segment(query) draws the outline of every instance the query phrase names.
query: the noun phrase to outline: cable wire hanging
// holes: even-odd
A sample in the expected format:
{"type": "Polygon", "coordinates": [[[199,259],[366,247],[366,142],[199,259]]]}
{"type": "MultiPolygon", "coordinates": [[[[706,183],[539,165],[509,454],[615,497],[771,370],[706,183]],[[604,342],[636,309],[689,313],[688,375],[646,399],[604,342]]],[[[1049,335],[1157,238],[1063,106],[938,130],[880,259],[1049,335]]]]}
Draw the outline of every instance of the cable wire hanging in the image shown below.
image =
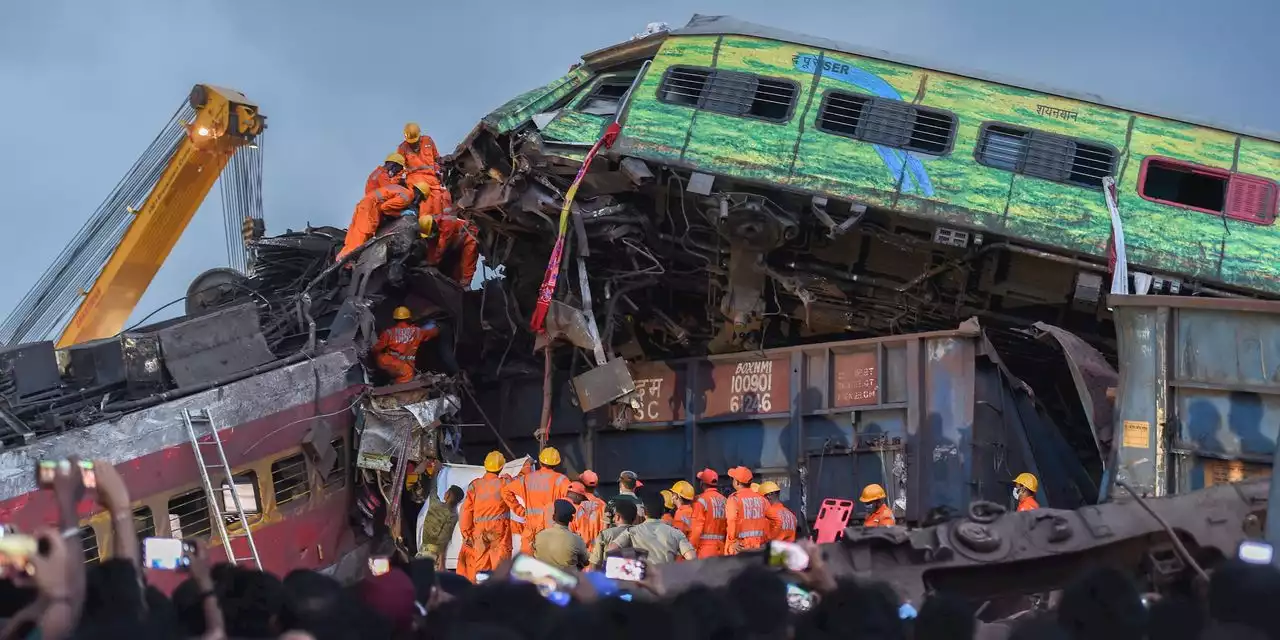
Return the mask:
{"type": "Polygon", "coordinates": [[[79,304],[84,292],[89,290],[133,221],[133,212],[141,208],[148,194],[152,191],[187,133],[184,123],[194,121],[195,111],[185,100],[169,121],[110,194],[99,206],[27,293],[0,326],[0,343],[10,345],[51,338],[66,323],[79,304]]]}

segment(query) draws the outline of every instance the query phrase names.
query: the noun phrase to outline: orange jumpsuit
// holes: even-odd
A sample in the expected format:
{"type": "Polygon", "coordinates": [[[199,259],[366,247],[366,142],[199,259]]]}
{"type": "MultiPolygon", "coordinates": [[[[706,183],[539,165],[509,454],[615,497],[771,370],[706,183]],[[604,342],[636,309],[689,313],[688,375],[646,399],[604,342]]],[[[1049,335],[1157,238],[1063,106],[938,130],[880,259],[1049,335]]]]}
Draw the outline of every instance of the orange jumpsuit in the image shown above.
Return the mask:
{"type": "Polygon", "coordinates": [[[416,355],[421,343],[437,336],[440,332],[435,322],[431,321],[420,327],[405,321],[399,321],[393,326],[383,331],[373,348],[378,366],[392,376],[397,384],[411,381],[416,373],[416,355]]]}
{"type": "Polygon", "coordinates": [[[468,485],[459,513],[459,525],[464,544],[460,552],[459,573],[474,581],[476,571],[493,571],[504,559],[511,557],[512,553],[509,510],[501,494],[506,482],[494,473],[488,472],[483,476],[473,481],[468,485]],[[461,556],[466,556],[467,560],[464,571],[461,556]]]}
{"type": "Polygon", "coordinates": [[[725,555],[733,555],[741,551],[759,548],[768,540],[769,521],[766,516],[767,502],[764,497],[745,486],[726,499],[725,512],[727,522],[725,555]]]}
{"type": "Polygon", "coordinates": [[[424,201],[421,215],[437,215],[444,212],[445,204],[444,190],[440,183],[438,173],[438,151],[431,137],[422,134],[415,151],[409,142],[402,142],[396,150],[407,159],[403,171],[405,178],[404,183],[411,189],[419,183],[427,183],[431,188],[432,194],[424,201]]]}
{"type": "Polygon", "coordinates": [[[343,257],[374,236],[381,221],[381,216],[395,217],[399,215],[413,203],[414,195],[409,189],[395,184],[377,188],[363,197],[355,209],[350,227],[347,231],[343,248],[338,257],[343,257]]]}
{"type": "Polygon", "coordinates": [[[864,527],[879,527],[894,526],[896,521],[891,508],[885,504],[881,504],[878,509],[871,514],[867,516],[864,522],[864,527]]]}
{"type": "Polygon", "coordinates": [[[796,541],[797,518],[782,502],[768,504],[766,511],[766,517],[769,523],[768,539],[791,542],[796,541]]]}
{"type": "Polygon", "coordinates": [[[390,185],[400,185],[400,179],[403,174],[399,173],[395,176],[390,175],[385,166],[379,166],[371,173],[366,182],[365,191],[366,195],[379,188],[390,185]]]}
{"type": "Polygon", "coordinates": [[[586,544],[590,545],[591,541],[595,539],[604,528],[604,515],[605,505],[603,501],[593,500],[589,496],[577,506],[574,518],[570,524],[570,530],[580,536],[586,544]]]}
{"type": "Polygon", "coordinates": [[[434,219],[438,234],[429,242],[426,256],[428,265],[439,267],[445,254],[456,248],[459,253],[449,275],[465,286],[471,283],[478,264],[478,253],[475,227],[469,220],[463,220],[451,215],[439,214],[434,219]]]}
{"type": "Polygon", "coordinates": [[[1033,510],[1038,509],[1039,505],[1033,496],[1028,495],[1021,498],[1018,503],[1017,508],[1018,512],[1033,510]]]}
{"type": "Polygon", "coordinates": [[[699,559],[723,555],[725,546],[725,533],[727,528],[726,515],[726,500],[715,488],[705,490],[693,503],[689,539],[697,551],[699,559]]]}
{"type": "Polygon", "coordinates": [[[524,520],[521,532],[521,552],[531,555],[534,536],[547,527],[551,519],[554,502],[567,496],[569,481],[567,477],[553,470],[543,467],[515,479],[502,489],[503,500],[515,514],[524,520]],[[517,500],[517,496],[523,500],[523,505],[517,500]]]}
{"type": "Polygon", "coordinates": [[[678,506],[675,512],[673,526],[687,537],[689,536],[692,526],[693,506],[689,504],[678,506]]]}

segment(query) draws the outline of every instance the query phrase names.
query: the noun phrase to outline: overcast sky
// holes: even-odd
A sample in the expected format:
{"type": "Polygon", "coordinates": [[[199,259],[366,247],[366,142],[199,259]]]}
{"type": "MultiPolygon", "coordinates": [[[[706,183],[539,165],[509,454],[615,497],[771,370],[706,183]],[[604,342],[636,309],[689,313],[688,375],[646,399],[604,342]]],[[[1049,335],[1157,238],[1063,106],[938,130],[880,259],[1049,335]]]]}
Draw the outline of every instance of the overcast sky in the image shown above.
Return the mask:
{"type": "MultiPolygon", "coordinates": [[[[1054,3],[1019,0],[778,1],[734,0],[615,2],[604,0],[361,3],[341,0],[221,0],[6,0],[0,10],[0,188],[8,242],[0,257],[0,307],[6,315],[152,140],[196,82],[235,87],[260,104],[270,123],[265,152],[265,215],[269,235],[312,224],[346,227],[368,172],[399,142],[404,121],[418,120],[443,151],[451,150],[484,114],[513,95],[561,76],[583,53],[627,39],[653,20],[682,26],[693,13],[728,14],[759,23],[1074,90],[1241,126],[1280,131],[1280,38],[1280,3],[1275,0],[1078,0],[1054,3]]],[[[184,294],[191,279],[203,270],[227,263],[216,187],[135,312],[135,319],[184,294]]]]}

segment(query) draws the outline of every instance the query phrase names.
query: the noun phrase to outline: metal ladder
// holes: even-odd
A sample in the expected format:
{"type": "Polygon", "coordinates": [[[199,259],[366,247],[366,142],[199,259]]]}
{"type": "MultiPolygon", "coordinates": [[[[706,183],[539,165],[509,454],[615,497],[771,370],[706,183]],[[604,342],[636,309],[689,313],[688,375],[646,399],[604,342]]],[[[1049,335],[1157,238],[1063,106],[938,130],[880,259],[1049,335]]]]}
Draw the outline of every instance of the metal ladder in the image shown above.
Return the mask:
{"type": "Polygon", "coordinates": [[[207,411],[183,409],[182,418],[191,442],[206,494],[210,519],[215,523],[224,548],[227,561],[234,565],[251,560],[256,568],[261,569],[258,551],[240,499],[239,493],[217,429],[207,411]],[[222,504],[221,489],[214,486],[209,469],[221,469],[230,492],[236,511],[235,517],[239,519],[242,533],[230,535],[227,529],[227,523],[222,504]],[[231,541],[246,537],[251,555],[247,557],[236,557],[231,541]],[[213,446],[217,454],[217,463],[209,464],[206,459],[205,449],[213,446]],[[196,424],[207,425],[209,439],[201,441],[196,424]]]}

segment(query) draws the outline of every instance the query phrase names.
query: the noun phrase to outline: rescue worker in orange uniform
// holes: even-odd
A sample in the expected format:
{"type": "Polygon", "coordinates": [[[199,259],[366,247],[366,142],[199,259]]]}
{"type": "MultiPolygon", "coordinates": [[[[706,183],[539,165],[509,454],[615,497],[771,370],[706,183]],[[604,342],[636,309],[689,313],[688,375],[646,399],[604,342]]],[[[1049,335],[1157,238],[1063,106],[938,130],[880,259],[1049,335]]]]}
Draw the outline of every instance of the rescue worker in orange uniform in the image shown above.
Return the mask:
{"type": "Polygon", "coordinates": [[[767,504],[764,498],[750,487],[752,473],[749,469],[739,466],[730,469],[727,473],[731,477],[735,493],[726,499],[725,511],[726,523],[726,542],[725,555],[734,555],[742,551],[760,548],[767,540],[769,522],[765,515],[767,504]]]}
{"type": "Polygon", "coordinates": [[[782,502],[780,498],[780,487],[771,480],[760,483],[758,491],[768,502],[765,515],[769,523],[768,539],[791,542],[796,541],[797,525],[797,517],[782,502]]]}
{"type": "Polygon", "coordinates": [[[393,184],[403,186],[403,171],[405,160],[404,156],[399,153],[393,153],[388,155],[384,163],[375,169],[367,179],[364,192],[366,195],[379,188],[393,184]]]}
{"type": "Polygon", "coordinates": [[[864,521],[864,527],[881,527],[894,526],[896,522],[892,509],[887,505],[887,495],[882,485],[873,483],[865,486],[860,496],[859,501],[867,505],[870,512],[864,521]]]}
{"type": "MultiPolygon", "coordinates": [[[[407,307],[401,306],[394,309],[393,318],[397,322],[382,332],[373,348],[376,362],[379,368],[391,375],[396,384],[412,381],[416,374],[416,353],[423,342],[432,340],[441,334],[441,329],[434,321],[430,320],[420,326],[410,323],[411,313],[407,307]]],[[[452,359],[452,354],[446,346],[440,350],[442,358],[449,367],[456,371],[456,364],[452,359]]]]}
{"type": "Polygon", "coordinates": [[[553,447],[548,447],[540,451],[538,468],[517,478],[502,489],[503,500],[517,516],[524,520],[521,532],[521,552],[531,555],[533,541],[537,534],[550,525],[552,512],[555,501],[567,497],[569,482],[568,478],[554,469],[561,463],[560,453],[553,447]]]}
{"type": "Polygon", "coordinates": [[[593,471],[588,469],[583,471],[580,475],[579,479],[583,484],[587,492],[587,499],[601,505],[601,512],[603,518],[603,510],[606,502],[595,494],[596,489],[598,485],[598,475],[593,471]]]}
{"type": "Polygon", "coordinates": [[[574,517],[569,526],[570,531],[577,534],[586,542],[593,540],[604,529],[604,503],[591,500],[588,497],[587,490],[581,481],[573,481],[568,486],[567,498],[574,503],[576,509],[574,517]]]}
{"type": "Polygon", "coordinates": [[[672,526],[688,537],[692,528],[693,502],[695,497],[692,485],[686,481],[682,480],[674,483],[670,490],[674,494],[676,507],[672,526]]]}
{"type": "Polygon", "coordinates": [[[668,489],[664,489],[659,492],[663,499],[664,509],[661,519],[661,521],[670,526],[674,524],[674,511],[675,507],[674,498],[674,493],[668,489]]]}
{"type": "Polygon", "coordinates": [[[356,206],[351,223],[347,231],[343,247],[337,257],[339,261],[375,235],[383,217],[411,216],[416,214],[416,210],[422,197],[420,193],[411,190],[398,184],[392,184],[375,189],[364,196],[356,206]]]}
{"type": "Polygon", "coordinates": [[[1033,474],[1025,472],[1020,474],[1015,478],[1014,483],[1013,495],[1017,505],[1016,510],[1019,512],[1038,509],[1039,505],[1034,496],[1038,490],[1038,480],[1033,474]]]}
{"type": "Polygon", "coordinates": [[[707,467],[696,475],[703,490],[693,503],[692,522],[689,538],[696,550],[699,559],[723,555],[725,547],[725,535],[727,527],[726,516],[726,498],[717,490],[718,474],[707,467]]]}
{"type": "Polygon", "coordinates": [[[460,551],[459,572],[474,582],[476,573],[482,571],[491,572],[504,560],[512,556],[509,509],[502,497],[502,489],[506,483],[498,474],[506,463],[505,457],[499,451],[491,451],[484,460],[485,474],[468,484],[459,514],[459,525],[464,545],[460,551]],[[463,565],[462,556],[466,557],[464,574],[463,565]]]}
{"type": "Polygon", "coordinates": [[[439,155],[435,144],[431,137],[423,135],[418,124],[410,122],[404,126],[404,140],[396,150],[405,158],[404,172],[405,176],[405,184],[412,185],[423,183],[429,187],[421,214],[436,215],[443,213],[445,208],[443,195],[444,191],[439,179],[439,155]]]}
{"type": "MultiPolygon", "coordinates": [[[[471,222],[445,213],[432,216],[420,215],[418,219],[420,236],[426,243],[426,260],[428,265],[433,266],[450,276],[465,287],[470,284],[475,273],[479,257],[476,238],[477,230],[471,222]]],[[[420,191],[426,187],[420,183],[414,187],[420,191]]]]}

